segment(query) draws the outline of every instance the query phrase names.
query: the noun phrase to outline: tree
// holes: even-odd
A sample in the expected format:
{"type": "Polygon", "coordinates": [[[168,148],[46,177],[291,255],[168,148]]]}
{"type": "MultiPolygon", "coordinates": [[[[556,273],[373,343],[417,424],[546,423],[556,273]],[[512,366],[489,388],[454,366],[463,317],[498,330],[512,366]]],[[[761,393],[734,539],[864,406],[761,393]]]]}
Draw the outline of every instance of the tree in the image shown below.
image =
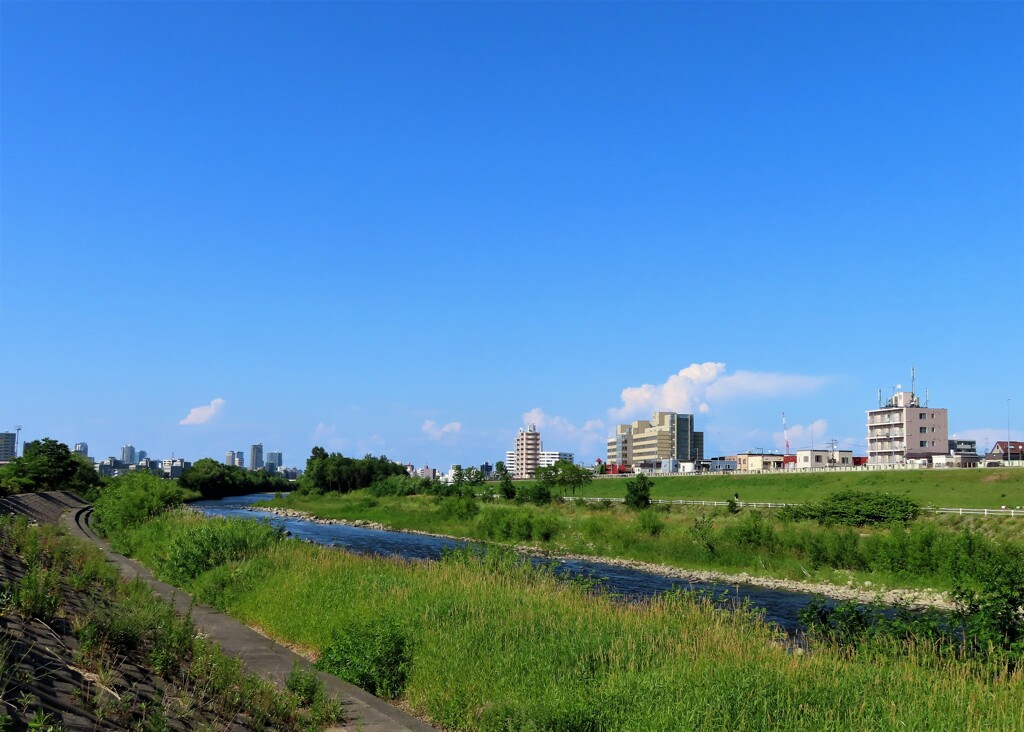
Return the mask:
{"type": "Polygon", "coordinates": [[[90,461],[73,454],[67,445],[50,438],[25,443],[23,456],[0,468],[0,494],[66,490],[88,498],[102,482],[90,461]]]}
{"type": "Polygon", "coordinates": [[[649,507],[651,502],[650,495],[653,482],[646,474],[641,474],[634,479],[626,482],[626,489],[625,504],[635,510],[642,510],[649,507]]]}
{"type": "Polygon", "coordinates": [[[508,500],[514,499],[516,495],[516,490],[511,477],[503,461],[496,462],[496,472],[498,473],[500,485],[500,491],[504,498],[508,500]]]}

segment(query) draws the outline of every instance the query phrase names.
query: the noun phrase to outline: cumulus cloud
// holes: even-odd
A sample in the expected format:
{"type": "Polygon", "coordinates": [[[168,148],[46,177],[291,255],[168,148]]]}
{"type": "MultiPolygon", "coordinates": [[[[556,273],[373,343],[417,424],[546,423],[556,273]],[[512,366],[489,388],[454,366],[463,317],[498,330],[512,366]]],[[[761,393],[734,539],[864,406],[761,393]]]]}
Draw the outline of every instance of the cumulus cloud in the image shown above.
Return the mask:
{"type": "Polygon", "coordinates": [[[215,416],[221,412],[226,402],[221,398],[214,398],[208,405],[204,405],[192,408],[187,416],[183,419],[179,421],[179,425],[196,425],[205,424],[215,416]]]}
{"type": "Polygon", "coordinates": [[[572,451],[579,457],[587,457],[579,454],[593,451],[600,445],[603,449],[606,439],[604,422],[597,419],[586,420],[581,427],[561,416],[547,414],[538,406],[522,415],[523,426],[535,425],[540,432],[545,443],[545,450],[572,451]]]}
{"type": "Polygon", "coordinates": [[[621,393],[622,406],[610,409],[609,414],[613,419],[621,420],[663,411],[707,414],[711,409],[711,403],[738,398],[761,398],[785,395],[800,395],[812,393],[829,382],[827,377],[747,371],[738,371],[727,375],[725,363],[706,362],[701,364],[694,363],[671,375],[661,384],[646,384],[623,389],[621,393]]]}
{"type": "MultiPolygon", "coordinates": [[[[794,424],[788,426],[788,435],[791,453],[799,449],[809,449],[813,446],[817,449],[824,449],[827,441],[831,439],[828,433],[828,422],[824,419],[818,419],[808,424],[794,424]]],[[[785,433],[781,430],[772,434],[776,449],[785,450],[785,433]]]]}
{"type": "Polygon", "coordinates": [[[447,434],[456,434],[460,432],[462,427],[461,423],[456,421],[447,423],[439,426],[435,420],[427,420],[422,424],[421,429],[426,436],[432,440],[439,440],[447,434]]]}

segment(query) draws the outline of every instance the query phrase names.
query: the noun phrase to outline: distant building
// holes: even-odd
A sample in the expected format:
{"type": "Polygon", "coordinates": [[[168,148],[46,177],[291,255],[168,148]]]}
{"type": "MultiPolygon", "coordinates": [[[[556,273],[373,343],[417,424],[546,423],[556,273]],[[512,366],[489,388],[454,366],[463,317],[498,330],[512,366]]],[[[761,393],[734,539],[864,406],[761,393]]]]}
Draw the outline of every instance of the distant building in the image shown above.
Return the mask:
{"type": "Polygon", "coordinates": [[[955,455],[977,455],[977,440],[948,439],[948,454],[955,455]]]}
{"type": "Polygon", "coordinates": [[[184,471],[191,467],[191,463],[180,458],[166,459],[162,461],[162,471],[165,477],[173,479],[179,478],[184,471]]]}
{"type": "Polygon", "coordinates": [[[542,451],[538,455],[538,463],[537,467],[551,467],[557,462],[561,461],[574,462],[574,453],[570,452],[542,451]]]}
{"type": "Polygon", "coordinates": [[[236,454],[234,450],[230,450],[226,452],[224,464],[230,466],[235,466],[235,458],[236,454]]]}
{"type": "Polygon", "coordinates": [[[263,453],[263,447],[262,443],[252,444],[250,450],[250,470],[254,471],[262,469],[264,466],[263,453]]]}
{"type": "Polygon", "coordinates": [[[136,464],[136,448],[130,444],[122,445],[120,461],[128,465],[136,464]]]}
{"type": "Polygon", "coordinates": [[[417,476],[430,480],[435,480],[438,476],[438,472],[436,469],[428,467],[429,466],[425,465],[415,472],[417,476]]]}
{"type": "Polygon", "coordinates": [[[868,463],[881,466],[903,464],[911,461],[930,460],[931,456],[946,453],[948,449],[948,412],[943,408],[921,407],[917,395],[911,391],[901,391],[894,394],[882,407],[867,411],[868,463]]]}
{"type": "Polygon", "coordinates": [[[13,460],[17,457],[16,453],[17,433],[9,432],[0,432],[0,462],[9,462],[13,460]]]}
{"type": "Polygon", "coordinates": [[[738,466],[737,461],[726,457],[713,457],[708,462],[708,468],[710,472],[718,473],[719,472],[733,472],[737,470],[738,466]]]}
{"type": "Polygon", "coordinates": [[[234,454],[234,466],[245,469],[245,459],[243,451],[238,450],[234,454]]]}
{"type": "Polygon", "coordinates": [[[530,424],[527,429],[520,428],[516,437],[515,446],[512,452],[512,466],[505,465],[515,479],[532,479],[539,464],[540,453],[542,449],[541,436],[534,424],[530,424]]]}
{"type": "Polygon", "coordinates": [[[273,466],[272,470],[276,471],[283,466],[282,452],[278,451],[272,451],[267,453],[266,465],[269,470],[273,466]]]}
{"type": "Polygon", "coordinates": [[[88,457],[88,444],[84,442],[75,443],[73,453],[81,456],[88,457]]]}
{"type": "Polygon", "coordinates": [[[846,450],[818,449],[816,450],[802,449],[796,451],[796,458],[795,467],[799,470],[829,468],[853,467],[854,463],[852,450],[846,450]]]}
{"type": "Polygon", "coordinates": [[[679,414],[671,412],[655,412],[651,420],[638,420],[631,423],[617,425],[615,433],[607,442],[607,463],[612,464],[622,464],[636,467],[659,468],[665,460],[674,460],[680,463],[696,463],[703,460],[704,441],[702,432],[694,431],[694,418],[692,414],[679,414]]]}
{"type": "Polygon", "coordinates": [[[1018,441],[997,441],[990,452],[984,457],[988,460],[1013,461],[1020,461],[1024,460],[1024,442],[1018,441]]]}
{"type": "Polygon", "coordinates": [[[785,461],[785,456],[777,454],[765,453],[761,452],[755,453],[748,453],[726,456],[725,460],[735,462],[736,464],[736,470],[744,472],[776,470],[780,470],[784,469],[785,461]]]}

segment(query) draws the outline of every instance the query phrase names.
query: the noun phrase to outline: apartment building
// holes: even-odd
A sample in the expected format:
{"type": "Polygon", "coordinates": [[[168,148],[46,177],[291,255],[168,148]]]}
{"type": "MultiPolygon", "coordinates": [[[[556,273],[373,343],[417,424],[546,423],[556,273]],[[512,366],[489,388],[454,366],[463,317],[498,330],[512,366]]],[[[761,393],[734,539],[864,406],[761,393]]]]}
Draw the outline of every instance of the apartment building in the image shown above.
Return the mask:
{"type": "Polygon", "coordinates": [[[514,450],[506,454],[506,468],[514,479],[533,479],[536,470],[540,465],[540,454],[542,450],[541,436],[534,424],[530,424],[526,429],[520,428],[516,438],[514,450]]]}
{"type": "Polygon", "coordinates": [[[694,418],[692,414],[680,414],[669,412],[656,412],[650,420],[638,420],[631,423],[617,425],[615,433],[607,442],[607,461],[611,464],[623,464],[633,467],[656,468],[663,460],[674,460],[685,463],[703,460],[703,433],[694,431],[694,418]]]}
{"type": "Polygon", "coordinates": [[[894,394],[883,406],[867,412],[868,464],[885,466],[905,463],[909,460],[928,458],[948,452],[948,409],[922,406],[916,394],[911,391],[901,391],[894,394]]]}
{"type": "Polygon", "coordinates": [[[854,466],[853,454],[851,450],[813,449],[801,449],[796,451],[795,469],[802,470],[817,468],[841,468],[854,466]]]}

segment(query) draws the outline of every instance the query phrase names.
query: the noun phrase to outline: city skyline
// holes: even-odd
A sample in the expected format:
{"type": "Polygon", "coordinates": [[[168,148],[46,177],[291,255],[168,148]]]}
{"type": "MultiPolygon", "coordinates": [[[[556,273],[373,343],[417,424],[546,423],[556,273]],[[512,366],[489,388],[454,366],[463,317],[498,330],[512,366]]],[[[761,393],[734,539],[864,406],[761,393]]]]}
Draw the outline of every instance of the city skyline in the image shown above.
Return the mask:
{"type": "Polygon", "coordinates": [[[865,414],[917,374],[917,392],[948,411],[951,439],[1024,440],[1024,387],[1017,371],[1024,349],[1015,331],[1024,232],[1024,7],[1020,4],[356,4],[111,4],[84,2],[1,4],[0,316],[18,325],[5,338],[0,431],[22,426],[21,438],[87,442],[94,458],[116,455],[128,439],[155,457],[223,458],[228,451],[263,443],[300,468],[314,445],[356,457],[369,453],[419,465],[494,463],[512,446],[519,428],[536,423],[546,442],[588,464],[603,454],[616,425],[665,411],[693,414],[708,456],[782,447],[782,412],[793,450],[829,442],[866,454],[865,414]]]}

